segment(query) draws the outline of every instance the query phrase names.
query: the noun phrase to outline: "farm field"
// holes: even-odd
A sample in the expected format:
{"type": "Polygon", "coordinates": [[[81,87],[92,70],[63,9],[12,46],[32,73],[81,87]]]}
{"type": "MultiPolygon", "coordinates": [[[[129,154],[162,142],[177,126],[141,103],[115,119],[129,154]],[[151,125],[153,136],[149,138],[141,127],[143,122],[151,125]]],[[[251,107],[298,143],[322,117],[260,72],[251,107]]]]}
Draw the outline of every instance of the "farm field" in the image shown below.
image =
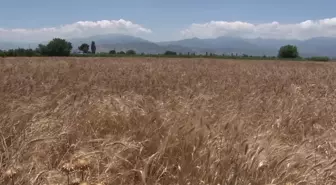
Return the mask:
{"type": "Polygon", "coordinates": [[[268,184],[281,185],[336,184],[336,132],[335,128],[336,116],[336,64],[286,61],[249,61],[208,59],[106,58],[0,58],[0,184],[19,184],[23,185],[38,184],[59,184],[66,185],[81,181],[91,184],[156,185],[178,184],[183,185],[264,185],[268,184]]]}

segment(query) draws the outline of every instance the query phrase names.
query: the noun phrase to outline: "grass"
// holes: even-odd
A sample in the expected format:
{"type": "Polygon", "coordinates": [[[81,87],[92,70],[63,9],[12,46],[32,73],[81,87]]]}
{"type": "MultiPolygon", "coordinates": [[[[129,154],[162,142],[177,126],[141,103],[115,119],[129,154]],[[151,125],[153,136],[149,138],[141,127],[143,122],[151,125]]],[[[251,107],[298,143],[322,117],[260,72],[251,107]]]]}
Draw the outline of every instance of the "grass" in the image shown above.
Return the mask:
{"type": "Polygon", "coordinates": [[[73,184],[123,184],[127,185],[134,184],[149,185],[153,184],[208,185],[220,185],[300,184],[336,184],[335,168],[336,140],[335,122],[336,102],[335,92],[336,86],[336,65],[332,63],[261,61],[255,61],[160,58],[41,58],[0,58],[0,184],[73,184]]]}

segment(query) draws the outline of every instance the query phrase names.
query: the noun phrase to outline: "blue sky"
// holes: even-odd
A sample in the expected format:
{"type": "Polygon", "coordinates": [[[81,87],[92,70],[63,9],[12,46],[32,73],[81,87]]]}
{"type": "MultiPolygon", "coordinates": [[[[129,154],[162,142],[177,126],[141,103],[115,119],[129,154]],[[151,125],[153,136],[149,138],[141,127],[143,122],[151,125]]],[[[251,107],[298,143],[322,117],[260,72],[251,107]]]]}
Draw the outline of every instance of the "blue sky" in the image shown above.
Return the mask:
{"type": "Polygon", "coordinates": [[[139,36],[153,41],[170,40],[192,37],[205,37],[230,36],[280,38],[291,38],[305,39],[317,36],[336,36],[336,15],[335,10],[336,0],[298,0],[294,1],[284,0],[279,1],[263,0],[174,0],[165,1],[161,0],[125,0],[121,1],[103,0],[90,1],[86,0],[59,0],[55,1],[29,0],[0,0],[0,40],[19,39],[43,40],[53,36],[71,37],[110,33],[122,33],[139,36]],[[77,24],[80,20],[85,22],[77,24]],[[62,25],[68,25],[65,29],[62,25]]]}

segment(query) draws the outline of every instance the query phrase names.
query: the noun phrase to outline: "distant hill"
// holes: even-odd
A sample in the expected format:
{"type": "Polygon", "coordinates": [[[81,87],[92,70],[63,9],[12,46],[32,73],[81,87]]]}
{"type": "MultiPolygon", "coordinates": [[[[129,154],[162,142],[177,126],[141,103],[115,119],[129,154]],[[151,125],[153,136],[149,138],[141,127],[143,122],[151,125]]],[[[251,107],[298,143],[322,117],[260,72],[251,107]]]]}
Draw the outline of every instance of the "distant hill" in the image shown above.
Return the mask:
{"type": "Polygon", "coordinates": [[[181,46],[175,45],[177,46],[161,46],[156,43],[137,37],[119,34],[109,34],[107,35],[102,35],[94,36],[86,38],[82,38],[70,39],[69,41],[73,43],[74,48],[76,48],[83,43],[87,43],[89,44],[93,41],[95,41],[97,47],[97,51],[100,52],[108,52],[111,50],[121,51],[125,51],[130,49],[134,50],[138,53],[150,53],[154,54],[163,53],[168,50],[172,50],[183,53],[192,52],[192,50],[188,48],[181,46]]]}
{"type": "Polygon", "coordinates": [[[111,50],[121,51],[125,51],[130,49],[134,50],[138,53],[161,53],[165,51],[161,48],[161,47],[154,43],[148,42],[135,42],[117,43],[110,43],[102,44],[98,42],[97,43],[97,51],[102,52],[108,52],[111,50]]]}
{"type": "Polygon", "coordinates": [[[253,55],[260,55],[276,56],[278,51],[281,46],[289,44],[296,45],[299,47],[300,54],[306,57],[320,55],[335,57],[336,53],[334,52],[334,48],[336,48],[336,38],[315,38],[304,41],[297,40],[265,39],[260,38],[252,39],[248,39],[229,37],[219,37],[212,39],[204,39],[194,38],[168,42],[159,42],[158,44],[162,46],[171,45],[178,45],[191,48],[196,51],[201,51],[203,54],[202,50],[208,50],[218,54],[223,53],[233,53],[253,55]]]}
{"type": "MultiPolygon", "coordinates": [[[[75,51],[82,43],[91,44],[91,41],[95,41],[97,46],[97,52],[107,52],[114,49],[118,51],[132,49],[139,53],[153,53],[151,54],[163,53],[168,50],[174,51],[178,53],[192,53],[205,54],[206,52],[220,54],[229,54],[233,53],[263,56],[261,55],[276,56],[279,48],[284,45],[291,44],[298,46],[300,54],[305,57],[314,56],[323,56],[336,57],[336,38],[322,37],[314,38],[304,41],[296,40],[274,39],[265,39],[261,38],[251,39],[246,39],[235,37],[221,37],[210,39],[204,39],[194,38],[165,42],[153,42],[137,37],[120,34],[109,34],[105,35],[99,35],[82,38],[74,38],[68,40],[72,43],[75,51]]],[[[15,43],[1,42],[0,40],[0,49],[6,49],[22,47],[26,48],[30,46],[32,48],[37,47],[38,43],[15,43]]]]}
{"type": "Polygon", "coordinates": [[[194,38],[181,40],[177,41],[167,42],[159,42],[158,44],[162,46],[171,45],[178,45],[190,48],[195,52],[204,54],[205,52],[209,52],[219,54],[229,54],[233,53],[253,55],[276,55],[278,49],[270,49],[266,47],[262,47],[257,45],[250,41],[245,39],[230,37],[219,37],[212,39],[204,39],[194,38]]]}
{"type": "Polygon", "coordinates": [[[145,40],[141,38],[122,34],[107,34],[105,35],[98,35],[89,37],[81,38],[77,38],[69,39],[69,41],[73,43],[75,45],[79,45],[83,43],[87,43],[89,44],[92,42],[90,41],[95,41],[96,43],[103,44],[116,44],[135,43],[150,43],[150,41],[145,40]]]}
{"type": "Polygon", "coordinates": [[[37,45],[36,43],[32,43],[16,42],[1,42],[0,40],[0,49],[3,50],[13,49],[20,48],[29,48],[29,47],[34,49],[38,46],[37,45]]]}
{"type": "Polygon", "coordinates": [[[318,38],[313,38],[297,44],[298,47],[302,52],[309,53],[312,55],[322,55],[327,56],[336,57],[336,38],[322,37],[316,37],[318,38]]]}

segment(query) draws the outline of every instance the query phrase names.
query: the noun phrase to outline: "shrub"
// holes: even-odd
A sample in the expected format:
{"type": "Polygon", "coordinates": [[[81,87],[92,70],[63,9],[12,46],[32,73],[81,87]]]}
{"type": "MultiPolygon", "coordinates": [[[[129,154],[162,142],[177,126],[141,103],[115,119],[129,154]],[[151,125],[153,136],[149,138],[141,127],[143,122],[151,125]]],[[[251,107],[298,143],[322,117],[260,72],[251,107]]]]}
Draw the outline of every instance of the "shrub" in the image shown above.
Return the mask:
{"type": "Polygon", "coordinates": [[[313,61],[324,61],[325,62],[330,60],[330,58],[326,56],[314,56],[310,58],[308,58],[308,60],[313,61]]]}
{"type": "Polygon", "coordinates": [[[126,53],[128,55],[136,55],[136,52],[133,50],[127,50],[126,53]]]}
{"type": "Polygon", "coordinates": [[[167,51],[163,54],[166,55],[177,55],[177,53],[172,51],[167,51]]]}
{"type": "Polygon", "coordinates": [[[0,50],[0,57],[5,57],[5,51],[0,50]]]}
{"type": "Polygon", "coordinates": [[[39,44],[37,48],[36,47],[35,52],[39,55],[43,56],[47,56],[48,54],[48,49],[46,45],[40,44],[39,44]]]}
{"type": "Polygon", "coordinates": [[[114,54],[112,55],[116,54],[116,51],[115,50],[111,50],[110,49],[109,54],[114,54]]]}

